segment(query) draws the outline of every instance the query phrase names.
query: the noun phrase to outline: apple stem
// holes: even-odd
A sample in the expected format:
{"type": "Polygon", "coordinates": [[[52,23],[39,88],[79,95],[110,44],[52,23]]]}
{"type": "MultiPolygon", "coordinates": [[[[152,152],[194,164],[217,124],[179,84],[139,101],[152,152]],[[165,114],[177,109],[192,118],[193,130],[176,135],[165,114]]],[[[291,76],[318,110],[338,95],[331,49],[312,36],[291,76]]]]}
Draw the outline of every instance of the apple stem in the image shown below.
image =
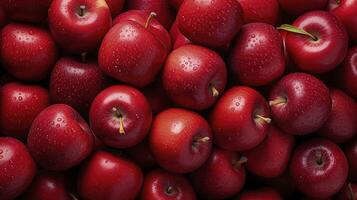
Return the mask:
{"type": "Polygon", "coordinates": [[[119,131],[120,135],[125,135],[124,122],[124,118],[122,114],[121,114],[117,108],[113,107],[112,110],[119,119],[119,131]]]}
{"type": "Polygon", "coordinates": [[[260,116],[262,115],[255,115],[255,118],[263,121],[269,124],[270,124],[272,120],[271,119],[271,118],[260,116]]]}
{"type": "Polygon", "coordinates": [[[87,54],[88,53],[85,52],[81,53],[81,61],[82,63],[86,63],[86,60],[87,54]]]}
{"type": "Polygon", "coordinates": [[[166,194],[170,196],[172,196],[176,194],[177,192],[177,190],[173,187],[172,186],[168,186],[165,191],[166,194]]]}
{"type": "Polygon", "coordinates": [[[148,27],[150,24],[153,18],[154,18],[158,15],[154,12],[151,12],[149,16],[146,21],[146,22],[144,26],[145,28],[149,28],[148,27]]]}
{"type": "Polygon", "coordinates": [[[340,5],[338,4],[340,4],[340,0],[336,0],[336,4],[340,5]]]}
{"type": "Polygon", "coordinates": [[[241,156],[239,160],[234,163],[233,164],[235,168],[239,168],[240,167],[248,161],[247,157],[243,156],[241,156]]]}
{"type": "Polygon", "coordinates": [[[220,93],[219,92],[216,88],[217,87],[215,87],[211,84],[210,83],[210,87],[212,94],[212,96],[215,97],[219,96],[220,93]]]}
{"type": "Polygon", "coordinates": [[[287,99],[282,97],[279,97],[273,100],[269,101],[269,105],[272,106],[274,106],[280,104],[285,104],[287,101],[287,99]]]}
{"type": "Polygon", "coordinates": [[[85,11],[86,7],[85,5],[80,5],[79,8],[79,16],[82,16],[80,17],[84,16],[85,11]]]}
{"type": "Polygon", "coordinates": [[[300,28],[297,27],[289,24],[283,24],[276,28],[279,29],[284,30],[290,32],[304,35],[309,36],[312,40],[317,41],[318,39],[317,37],[300,28]]]}
{"type": "Polygon", "coordinates": [[[348,184],[349,195],[350,194],[349,196],[350,200],[354,200],[355,198],[355,194],[354,194],[352,186],[350,182],[348,184]]]}
{"type": "Polygon", "coordinates": [[[315,152],[316,161],[318,165],[322,165],[323,163],[322,156],[322,152],[319,150],[315,152]]]}
{"type": "Polygon", "coordinates": [[[201,143],[205,143],[209,141],[210,139],[210,137],[202,137],[204,138],[200,138],[196,139],[196,142],[201,143]]]}

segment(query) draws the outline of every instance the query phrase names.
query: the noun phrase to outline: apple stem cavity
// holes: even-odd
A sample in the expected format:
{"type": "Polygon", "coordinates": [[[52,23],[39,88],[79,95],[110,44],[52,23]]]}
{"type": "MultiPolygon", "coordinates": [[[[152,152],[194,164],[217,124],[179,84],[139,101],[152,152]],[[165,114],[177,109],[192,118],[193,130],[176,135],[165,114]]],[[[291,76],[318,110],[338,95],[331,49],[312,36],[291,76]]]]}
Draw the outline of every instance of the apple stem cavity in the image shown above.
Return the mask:
{"type": "Polygon", "coordinates": [[[248,161],[247,157],[243,156],[241,156],[239,160],[234,162],[233,161],[233,165],[235,168],[239,168],[248,161]]]}
{"type": "Polygon", "coordinates": [[[145,29],[146,27],[147,29],[150,24],[153,18],[154,19],[157,15],[155,12],[151,12],[149,16],[146,21],[145,26],[144,24],[145,29]]]}
{"type": "Polygon", "coordinates": [[[270,124],[272,120],[271,119],[271,118],[264,117],[260,115],[255,115],[255,119],[265,122],[269,124],[270,124]]]}
{"type": "Polygon", "coordinates": [[[167,196],[172,196],[176,195],[178,191],[173,187],[172,186],[168,186],[165,190],[165,194],[169,195],[167,196]]]}
{"type": "Polygon", "coordinates": [[[121,114],[117,108],[113,107],[112,110],[117,118],[119,118],[119,131],[120,135],[125,135],[124,122],[124,118],[122,114],[121,114]]]}
{"type": "Polygon", "coordinates": [[[287,101],[287,99],[282,97],[279,97],[273,100],[269,101],[269,105],[272,106],[278,105],[281,104],[285,104],[287,101]]]}
{"type": "Polygon", "coordinates": [[[210,86],[210,89],[212,93],[212,96],[215,97],[219,96],[220,93],[219,92],[216,88],[216,86],[215,88],[212,84],[208,85],[210,86]]]}
{"type": "Polygon", "coordinates": [[[316,162],[318,165],[322,165],[323,164],[322,153],[320,150],[318,150],[315,152],[316,162]]]}
{"type": "Polygon", "coordinates": [[[318,39],[317,37],[300,28],[297,27],[289,24],[283,24],[276,28],[279,29],[284,30],[289,32],[305,35],[310,37],[313,41],[317,41],[318,39]]]}
{"type": "Polygon", "coordinates": [[[85,13],[86,6],[84,5],[80,5],[79,8],[79,14],[78,12],[79,16],[83,17],[85,13]]]}

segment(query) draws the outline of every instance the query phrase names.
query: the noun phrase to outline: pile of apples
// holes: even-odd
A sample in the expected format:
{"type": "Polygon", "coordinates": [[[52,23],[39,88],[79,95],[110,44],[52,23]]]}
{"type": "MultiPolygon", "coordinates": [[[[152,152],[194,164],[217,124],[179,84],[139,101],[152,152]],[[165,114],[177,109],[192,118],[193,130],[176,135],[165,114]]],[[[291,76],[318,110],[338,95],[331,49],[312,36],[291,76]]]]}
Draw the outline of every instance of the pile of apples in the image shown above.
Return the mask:
{"type": "Polygon", "coordinates": [[[0,0],[0,200],[22,199],[35,200],[163,200],[226,199],[241,200],[322,199],[357,200],[357,0],[126,0],[10,0],[0,0]]]}

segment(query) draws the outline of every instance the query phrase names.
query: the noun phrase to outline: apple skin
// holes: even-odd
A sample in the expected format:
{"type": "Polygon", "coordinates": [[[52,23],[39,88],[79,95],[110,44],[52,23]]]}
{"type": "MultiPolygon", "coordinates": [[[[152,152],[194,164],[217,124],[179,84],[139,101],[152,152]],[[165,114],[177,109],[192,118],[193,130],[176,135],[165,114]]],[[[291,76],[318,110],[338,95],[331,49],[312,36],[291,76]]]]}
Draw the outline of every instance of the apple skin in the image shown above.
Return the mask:
{"type": "Polygon", "coordinates": [[[196,200],[196,196],[191,184],[183,175],[176,174],[164,171],[165,170],[157,169],[159,170],[154,170],[147,173],[145,177],[140,199],[143,200],[168,200],[172,199],[179,200],[196,200]]]}
{"type": "Polygon", "coordinates": [[[338,0],[340,1],[333,0],[329,0],[328,9],[331,13],[335,15],[344,25],[346,27],[347,31],[349,34],[349,39],[352,41],[357,42],[357,20],[356,16],[357,4],[357,0],[338,0]]]}
{"type": "Polygon", "coordinates": [[[27,144],[30,152],[39,165],[45,169],[53,171],[60,171],[69,169],[77,165],[87,157],[92,151],[94,144],[94,138],[92,132],[82,117],[70,106],[63,104],[53,104],[45,109],[39,114],[37,116],[33,122],[27,139],[27,144]]]}
{"type": "Polygon", "coordinates": [[[231,50],[230,61],[230,68],[233,73],[233,75],[238,81],[244,85],[253,86],[261,86],[266,85],[279,78],[284,73],[285,67],[285,61],[282,38],[277,30],[271,25],[263,23],[250,23],[243,26],[242,27],[239,35],[233,45],[233,49],[231,50]]]}
{"type": "Polygon", "coordinates": [[[201,198],[206,199],[225,199],[231,197],[239,192],[242,188],[244,186],[246,177],[243,163],[241,163],[241,157],[238,153],[224,150],[218,148],[214,148],[211,154],[206,163],[197,170],[190,175],[190,179],[197,193],[201,198]]]}
{"type": "Polygon", "coordinates": [[[210,118],[210,124],[214,133],[214,143],[224,149],[235,151],[245,151],[253,148],[263,141],[269,128],[269,123],[266,122],[257,117],[258,115],[262,117],[268,118],[270,117],[269,106],[263,96],[253,89],[245,86],[236,86],[226,91],[216,104],[212,111],[210,118]]]}
{"type": "Polygon", "coordinates": [[[117,24],[111,28],[104,38],[99,51],[98,60],[100,68],[104,73],[125,83],[133,85],[137,87],[143,87],[154,81],[154,80],[166,58],[167,54],[166,48],[157,37],[140,24],[133,21],[126,21],[117,24]],[[151,49],[149,54],[146,49],[151,49]]]}
{"type": "Polygon", "coordinates": [[[293,136],[283,132],[272,125],[271,125],[264,140],[259,145],[252,149],[248,151],[242,153],[248,160],[245,166],[246,166],[247,170],[256,175],[263,177],[272,178],[277,177],[283,174],[287,167],[293,149],[295,144],[295,141],[293,136]]]}
{"type": "Polygon", "coordinates": [[[244,21],[246,24],[249,23],[258,22],[267,23],[272,25],[276,25],[279,15],[279,4],[278,0],[238,0],[238,1],[242,7],[244,16],[244,21]]]}
{"type": "Polygon", "coordinates": [[[83,199],[90,200],[106,199],[110,200],[114,199],[127,200],[135,199],[141,188],[143,181],[143,175],[140,168],[132,162],[121,157],[104,151],[98,151],[91,156],[87,162],[83,164],[78,177],[77,186],[79,194],[83,199]]]}
{"type": "Polygon", "coordinates": [[[6,14],[4,10],[3,6],[0,5],[0,28],[4,27],[7,23],[8,21],[6,14]]]}
{"type": "Polygon", "coordinates": [[[336,143],[343,143],[348,141],[357,135],[357,105],[355,101],[350,97],[340,90],[331,87],[330,91],[330,95],[332,102],[332,108],[329,117],[325,123],[318,132],[322,136],[327,138],[336,143]]]}
{"type": "Polygon", "coordinates": [[[88,111],[93,100],[99,92],[103,90],[109,83],[108,78],[104,76],[95,60],[89,60],[85,62],[82,62],[75,58],[69,57],[63,57],[57,61],[52,71],[50,79],[50,95],[52,102],[57,103],[63,103],[68,105],[74,108],[79,112],[85,116],[88,114],[88,111]]]}
{"type": "Polygon", "coordinates": [[[161,112],[170,107],[171,107],[172,103],[168,96],[167,96],[165,91],[162,85],[162,81],[160,80],[158,80],[143,89],[142,91],[149,103],[152,110],[153,115],[156,115],[161,112]]]}
{"type": "Polygon", "coordinates": [[[243,11],[241,6],[237,0],[206,1],[186,0],[182,3],[176,18],[178,21],[178,26],[181,32],[192,42],[212,47],[221,47],[227,45],[239,31],[244,22],[243,15],[243,11]]]}
{"type": "Polygon", "coordinates": [[[16,82],[11,82],[13,83],[8,83],[0,88],[0,131],[4,135],[14,137],[21,140],[26,141],[27,135],[30,129],[32,123],[36,116],[44,109],[49,106],[50,102],[49,95],[47,89],[39,86],[31,85],[26,85],[16,82]]]}
{"type": "Polygon", "coordinates": [[[105,0],[111,12],[112,17],[114,17],[121,13],[123,9],[125,2],[125,0],[105,0]]]}
{"type": "Polygon", "coordinates": [[[179,9],[181,5],[184,1],[185,0],[168,0],[169,4],[172,6],[177,10],[179,9]]]}
{"type": "Polygon", "coordinates": [[[344,61],[341,66],[337,69],[338,85],[348,94],[356,100],[357,100],[357,46],[354,46],[349,49],[344,61]]]}
{"type": "Polygon", "coordinates": [[[26,191],[23,196],[23,200],[34,200],[32,199],[41,200],[49,200],[47,199],[56,200],[74,200],[74,199],[71,193],[68,188],[68,183],[63,175],[64,174],[54,173],[55,172],[40,171],[36,176],[30,186],[26,191]]]}
{"type": "Polygon", "coordinates": [[[348,162],[342,150],[337,145],[326,139],[312,139],[305,141],[297,147],[293,153],[290,163],[290,167],[289,172],[292,179],[295,184],[300,191],[310,197],[317,198],[326,198],[330,197],[339,191],[343,186],[347,178],[348,172],[348,162]]]}
{"type": "Polygon", "coordinates": [[[336,200],[357,200],[357,184],[355,183],[349,182],[347,181],[344,186],[336,196],[336,200]]]}
{"type": "Polygon", "coordinates": [[[324,73],[330,71],[338,66],[343,60],[346,55],[348,48],[348,35],[343,25],[335,16],[328,12],[324,11],[311,11],[299,17],[294,21],[293,25],[311,34],[317,38],[317,42],[308,36],[289,32],[286,36],[286,46],[289,56],[293,61],[298,69],[301,71],[317,74],[318,73],[324,73]]]}
{"type": "Polygon", "coordinates": [[[357,169],[357,137],[356,137],[345,146],[344,151],[346,156],[349,163],[349,169],[350,167],[349,175],[349,179],[357,182],[357,171],[353,169],[357,169]]]}
{"type": "Polygon", "coordinates": [[[14,138],[8,137],[0,137],[0,171],[3,173],[0,173],[0,195],[2,200],[9,200],[14,199],[18,196],[30,185],[32,180],[35,175],[36,171],[36,165],[25,145],[18,140],[14,138]]]}
{"type": "Polygon", "coordinates": [[[192,43],[187,37],[182,34],[178,27],[178,25],[177,20],[176,20],[171,27],[170,32],[171,39],[173,42],[173,50],[185,45],[189,44],[193,44],[192,43]]]}
{"type": "Polygon", "coordinates": [[[86,0],[53,0],[48,11],[48,19],[51,32],[57,43],[66,51],[73,54],[80,54],[84,52],[95,52],[99,46],[104,36],[111,26],[111,19],[112,21],[110,10],[105,0],[94,0],[90,1],[86,0]],[[82,5],[84,8],[82,17],[80,11],[82,5]]]}
{"type": "Polygon", "coordinates": [[[325,9],[327,6],[329,0],[312,0],[314,1],[308,0],[279,0],[279,4],[281,9],[287,14],[294,16],[297,16],[301,15],[306,12],[313,10],[325,10],[325,9]]]}
{"type": "Polygon", "coordinates": [[[137,164],[143,169],[146,170],[151,169],[157,165],[152,153],[151,153],[149,145],[147,140],[145,138],[145,140],[138,144],[130,148],[127,148],[126,151],[127,154],[130,159],[131,160],[137,164]]]}
{"type": "Polygon", "coordinates": [[[162,72],[162,80],[163,86],[167,94],[174,103],[184,107],[196,110],[203,110],[208,108],[215,103],[220,94],[222,94],[225,88],[227,80],[227,70],[223,59],[215,52],[207,48],[196,45],[185,45],[175,50],[169,54],[162,72]],[[218,93],[216,96],[211,88],[213,86],[218,93]]]}
{"type": "Polygon", "coordinates": [[[208,123],[207,123],[205,119],[198,114],[188,110],[176,108],[170,108],[158,114],[154,120],[149,137],[149,143],[151,151],[159,165],[165,170],[176,173],[187,173],[195,170],[201,166],[207,159],[211,153],[212,141],[212,133],[208,123]],[[205,142],[201,140],[205,138],[205,142]]]}
{"type": "Polygon", "coordinates": [[[167,0],[131,0],[127,1],[127,6],[128,10],[143,10],[147,12],[155,12],[157,15],[157,20],[168,30],[169,30],[175,18],[174,13],[174,12],[171,8],[167,0]]]}
{"type": "Polygon", "coordinates": [[[4,27],[1,32],[1,39],[0,52],[2,64],[5,70],[18,79],[28,81],[37,81],[45,79],[49,74],[57,59],[58,55],[58,51],[55,43],[52,37],[48,31],[44,29],[22,24],[11,23],[4,27]]]}
{"type": "Polygon", "coordinates": [[[149,103],[143,94],[138,90],[132,87],[124,85],[116,85],[107,88],[98,94],[93,101],[90,110],[89,119],[90,117],[90,125],[95,135],[106,145],[116,148],[126,148],[131,147],[141,142],[149,132],[152,120],[152,112],[149,103]],[[124,130],[123,134],[120,131],[121,123],[124,130]]]}
{"type": "Polygon", "coordinates": [[[267,188],[267,187],[265,188],[261,188],[254,190],[250,190],[244,191],[234,200],[283,200],[283,197],[275,190],[271,188],[267,188]]]}
{"type": "Polygon", "coordinates": [[[52,1],[53,0],[15,0],[17,1],[9,0],[2,0],[1,3],[7,15],[11,20],[28,22],[33,23],[37,23],[45,21],[47,17],[47,11],[52,1]]]}
{"type": "Polygon", "coordinates": [[[269,96],[272,116],[276,124],[284,131],[289,134],[298,135],[306,135],[319,130],[327,120],[331,110],[332,104],[328,89],[323,82],[311,75],[303,73],[292,73],[285,76],[274,85],[269,96]],[[281,103],[272,103],[275,101],[281,99],[284,101],[281,103]]]}

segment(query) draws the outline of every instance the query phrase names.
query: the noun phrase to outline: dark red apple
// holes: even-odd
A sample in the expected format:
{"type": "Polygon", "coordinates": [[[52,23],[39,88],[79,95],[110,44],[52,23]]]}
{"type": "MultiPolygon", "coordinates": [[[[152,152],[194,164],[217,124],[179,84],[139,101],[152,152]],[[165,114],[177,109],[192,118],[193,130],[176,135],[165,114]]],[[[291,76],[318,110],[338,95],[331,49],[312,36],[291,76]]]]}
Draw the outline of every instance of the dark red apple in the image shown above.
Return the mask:
{"type": "Polygon", "coordinates": [[[331,13],[335,15],[344,25],[346,29],[349,34],[349,39],[352,41],[357,42],[357,20],[356,16],[357,4],[357,0],[329,0],[328,9],[331,13]]]}
{"type": "Polygon", "coordinates": [[[184,0],[168,0],[169,4],[174,7],[174,8],[178,10],[181,5],[182,4],[184,0]]]}
{"type": "Polygon", "coordinates": [[[111,26],[111,12],[105,0],[53,0],[48,11],[48,19],[51,32],[57,43],[66,51],[75,54],[80,54],[84,52],[95,52],[99,46],[104,36],[111,26]]]}
{"type": "Polygon", "coordinates": [[[275,190],[271,188],[261,188],[259,189],[243,191],[235,200],[283,200],[283,197],[275,190]]]}
{"type": "Polygon", "coordinates": [[[195,45],[185,45],[175,50],[169,54],[162,72],[162,81],[164,89],[173,102],[181,106],[197,110],[203,110],[208,108],[213,105],[220,95],[224,91],[227,79],[227,72],[225,64],[222,58],[215,52],[207,48],[195,45]]]}
{"type": "Polygon", "coordinates": [[[200,168],[191,174],[190,175],[191,180],[195,190],[201,198],[208,199],[216,199],[214,200],[225,199],[231,197],[238,193],[242,188],[244,186],[246,177],[245,173],[244,164],[247,161],[246,158],[241,156],[237,153],[216,148],[215,148],[206,163],[200,168]]]}
{"type": "Polygon", "coordinates": [[[263,142],[254,148],[248,151],[242,153],[248,160],[245,166],[252,173],[259,176],[264,177],[270,178],[277,177],[283,174],[287,167],[290,157],[292,151],[295,143],[294,137],[293,136],[283,132],[271,125],[263,142]]]}
{"type": "Polygon", "coordinates": [[[263,23],[251,23],[243,26],[235,42],[234,42],[230,57],[230,68],[233,73],[233,75],[241,84],[252,86],[259,86],[266,85],[279,78],[284,73],[285,67],[285,62],[282,38],[277,30],[271,25],[263,23]]]}
{"type": "Polygon", "coordinates": [[[125,2],[125,0],[105,0],[111,12],[112,17],[114,17],[121,13],[123,9],[125,2]]]}
{"type": "Polygon", "coordinates": [[[106,35],[101,45],[99,52],[98,59],[101,69],[108,75],[115,78],[120,81],[139,87],[144,87],[153,81],[160,70],[161,66],[164,62],[167,55],[167,48],[161,40],[156,37],[158,36],[150,31],[149,25],[154,14],[152,14],[148,17],[146,25],[143,25],[131,20],[121,22],[112,27],[106,35]]]}
{"type": "Polygon", "coordinates": [[[31,85],[25,85],[17,82],[13,82],[5,85],[0,88],[0,131],[5,135],[17,138],[26,141],[27,135],[30,129],[32,123],[36,116],[44,109],[50,104],[48,91],[44,88],[39,86],[31,85]]]}
{"type": "Polygon", "coordinates": [[[292,27],[285,24],[279,27],[288,31],[285,42],[288,54],[299,70],[311,73],[322,73],[330,71],[338,66],[343,60],[347,52],[348,46],[348,35],[343,25],[335,16],[328,12],[324,11],[311,11],[297,18],[294,22],[292,27]]]}
{"type": "Polygon", "coordinates": [[[357,46],[354,46],[348,50],[348,53],[344,61],[341,66],[337,69],[338,71],[338,76],[337,74],[338,79],[338,83],[341,88],[348,94],[356,100],[357,100],[357,46]]]}
{"type": "Polygon", "coordinates": [[[143,200],[159,200],[157,199],[164,200],[196,200],[196,196],[191,184],[183,175],[175,174],[161,170],[154,170],[148,173],[147,173],[145,177],[140,199],[143,200]]]}
{"type": "Polygon", "coordinates": [[[171,9],[167,0],[131,0],[127,1],[128,10],[143,10],[147,12],[154,12],[157,14],[157,18],[158,20],[167,30],[170,29],[172,22],[173,24],[174,18],[174,13],[172,9],[171,9]]]}
{"type": "Polygon", "coordinates": [[[253,89],[245,86],[236,86],[225,92],[213,109],[210,119],[210,124],[214,133],[214,143],[224,149],[235,151],[242,151],[251,149],[261,143],[265,137],[269,127],[269,123],[271,122],[269,108],[268,104],[262,95],[253,89]]]}
{"type": "Polygon", "coordinates": [[[274,26],[277,23],[279,15],[279,4],[278,0],[238,0],[238,1],[242,7],[244,16],[244,22],[247,23],[259,22],[266,23],[270,24],[274,26]]]}
{"type": "Polygon", "coordinates": [[[47,11],[52,1],[53,0],[2,0],[1,3],[7,15],[11,20],[29,22],[36,23],[44,21],[47,17],[47,11]]]}
{"type": "Polygon", "coordinates": [[[172,103],[168,96],[167,96],[165,91],[162,85],[162,81],[160,80],[158,80],[143,89],[142,91],[149,103],[152,110],[153,115],[156,115],[162,111],[168,108],[172,105],[172,103]]]}
{"type": "Polygon", "coordinates": [[[279,0],[279,3],[281,8],[286,14],[294,16],[298,16],[308,11],[315,10],[324,10],[327,6],[329,0],[279,0]]]}
{"type": "Polygon", "coordinates": [[[57,59],[57,47],[52,37],[48,31],[38,27],[21,24],[10,23],[1,30],[1,39],[0,52],[2,64],[5,70],[15,77],[22,80],[29,81],[38,81],[47,78],[57,59]]]}
{"type": "Polygon", "coordinates": [[[84,57],[82,57],[82,60],[76,58],[68,57],[63,57],[57,61],[56,65],[52,71],[50,81],[50,94],[51,100],[55,103],[63,103],[73,107],[79,112],[85,115],[87,115],[91,104],[96,95],[101,91],[108,85],[109,81],[104,75],[101,71],[96,61],[92,60],[86,61],[84,57]]]}
{"type": "Polygon", "coordinates": [[[244,22],[243,15],[243,11],[241,6],[237,0],[204,1],[189,0],[185,0],[181,6],[176,17],[178,21],[178,26],[181,31],[187,38],[195,43],[197,43],[212,47],[221,47],[227,45],[239,31],[244,22]]]}
{"type": "Polygon", "coordinates": [[[150,150],[150,148],[147,140],[145,138],[145,140],[138,144],[130,148],[126,149],[126,152],[129,158],[140,166],[143,170],[151,169],[156,166],[156,162],[150,150]]]}
{"type": "Polygon", "coordinates": [[[94,141],[93,134],[84,119],[70,106],[63,104],[55,104],[46,108],[39,114],[37,116],[33,122],[27,139],[27,145],[32,155],[40,166],[48,170],[60,171],[69,169],[77,165],[91,153],[94,141]]]}
{"type": "Polygon", "coordinates": [[[176,49],[180,47],[188,44],[192,44],[192,43],[187,37],[183,35],[179,29],[177,24],[178,24],[176,20],[171,27],[170,31],[170,35],[173,43],[173,49],[176,49]]]}
{"type": "Polygon", "coordinates": [[[93,101],[90,110],[90,125],[95,135],[106,145],[117,148],[124,148],[131,147],[141,142],[145,137],[150,129],[152,118],[152,114],[150,106],[147,100],[143,94],[133,87],[122,85],[116,85],[107,88],[98,94],[93,101]]]}
{"type": "Polygon", "coordinates": [[[175,108],[171,108],[159,113],[154,120],[149,137],[149,143],[151,151],[159,165],[163,168],[171,172],[180,173],[185,173],[193,171],[200,167],[207,159],[211,153],[212,139],[212,132],[206,120],[198,114],[187,110],[175,108]]]}
{"type": "Polygon", "coordinates": [[[8,21],[6,14],[2,5],[0,5],[0,28],[4,27],[6,25],[8,21]]]}
{"type": "Polygon", "coordinates": [[[19,141],[13,138],[9,137],[0,137],[0,192],[0,196],[2,200],[9,200],[14,199],[18,196],[30,185],[32,180],[35,175],[36,169],[36,165],[27,149],[25,145],[19,141]]]}
{"type": "Polygon", "coordinates": [[[345,146],[344,151],[346,156],[349,163],[349,169],[350,167],[349,174],[349,179],[357,182],[357,170],[356,172],[357,166],[357,137],[356,137],[345,146]]]}
{"type": "Polygon", "coordinates": [[[276,124],[284,131],[289,134],[298,135],[303,135],[315,132],[316,131],[321,128],[328,118],[331,110],[332,104],[328,88],[318,79],[311,75],[303,73],[292,73],[283,77],[280,81],[276,83],[269,95],[269,102],[271,109],[272,116],[276,124]]]}
{"type": "Polygon", "coordinates": [[[336,197],[336,200],[357,200],[357,184],[355,183],[350,182],[346,182],[344,186],[341,190],[336,197]]]}
{"type": "Polygon", "coordinates": [[[327,198],[337,193],[343,186],[347,178],[348,172],[348,165],[347,160],[343,152],[336,144],[324,139],[312,139],[303,142],[295,150],[292,156],[290,166],[290,175],[298,189],[303,193],[310,197],[317,198],[327,198]]]}
{"type": "Polygon", "coordinates": [[[83,199],[90,200],[108,199],[133,200],[138,194],[143,182],[143,175],[139,167],[133,163],[119,156],[103,151],[98,151],[82,166],[77,183],[78,192],[83,199]]]}
{"type": "Polygon", "coordinates": [[[69,185],[64,174],[56,173],[51,172],[41,171],[36,176],[31,184],[31,185],[26,191],[23,196],[23,200],[49,200],[47,199],[56,200],[74,200],[73,195],[70,191],[69,189],[69,185]]]}
{"type": "Polygon", "coordinates": [[[319,131],[320,135],[327,138],[336,143],[342,143],[346,142],[351,139],[355,136],[357,136],[357,105],[355,101],[350,97],[340,90],[332,88],[330,90],[330,95],[332,102],[332,108],[329,117],[325,123],[319,131]]]}

